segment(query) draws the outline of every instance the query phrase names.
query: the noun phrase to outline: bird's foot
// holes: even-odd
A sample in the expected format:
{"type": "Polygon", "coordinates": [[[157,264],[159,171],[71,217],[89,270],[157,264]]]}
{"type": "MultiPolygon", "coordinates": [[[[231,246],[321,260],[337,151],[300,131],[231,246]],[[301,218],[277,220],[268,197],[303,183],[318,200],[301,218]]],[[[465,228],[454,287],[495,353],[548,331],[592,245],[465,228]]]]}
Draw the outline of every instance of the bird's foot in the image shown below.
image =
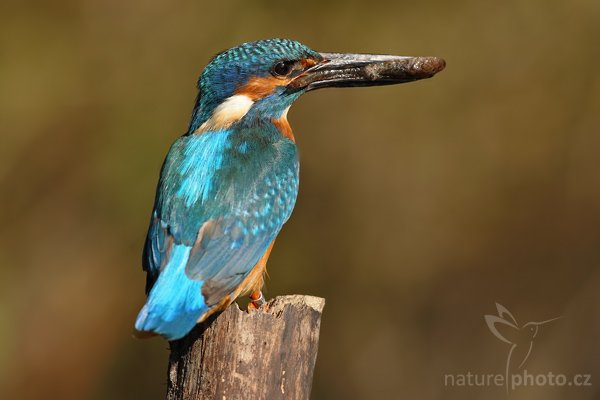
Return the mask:
{"type": "Polygon", "coordinates": [[[258,290],[251,293],[249,297],[251,301],[248,305],[248,311],[252,310],[256,310],[258,309],[266,303],[265,299],[263,295],[262,291],[258,290]]]}

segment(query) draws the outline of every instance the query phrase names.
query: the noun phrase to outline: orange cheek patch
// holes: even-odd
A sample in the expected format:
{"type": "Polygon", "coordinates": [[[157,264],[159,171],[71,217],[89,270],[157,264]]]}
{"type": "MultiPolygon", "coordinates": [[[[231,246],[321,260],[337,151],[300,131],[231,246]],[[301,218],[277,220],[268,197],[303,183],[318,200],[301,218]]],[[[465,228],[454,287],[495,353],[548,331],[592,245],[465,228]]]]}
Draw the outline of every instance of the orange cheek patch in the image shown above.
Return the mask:
{"type": "Polygon", "coordinates": [[[255,101],[272,94],[276,87],[280,86],[284,86],[289,83],[289,79],[281,79],[274,77],[254,77],[249,79],[247,83],[237,89],[235,94],[244,95],[255,101]]]}
{"type": "MultiPolygon", "coordinates": [[[[268,76],[266,77],[253,77],[249,79],[247,83],[238,88],[235,93],[237,95],[244,95],[254,101],[261,99],[273,93],[274,90],[279,86],[286,86],[295,78],[280,78],[272,76],[268,76]]],[[[305,70],[317,64],[317,60],[310,58],[303,58],[298,63],[302,66],[302,70],[305,70]]]]}

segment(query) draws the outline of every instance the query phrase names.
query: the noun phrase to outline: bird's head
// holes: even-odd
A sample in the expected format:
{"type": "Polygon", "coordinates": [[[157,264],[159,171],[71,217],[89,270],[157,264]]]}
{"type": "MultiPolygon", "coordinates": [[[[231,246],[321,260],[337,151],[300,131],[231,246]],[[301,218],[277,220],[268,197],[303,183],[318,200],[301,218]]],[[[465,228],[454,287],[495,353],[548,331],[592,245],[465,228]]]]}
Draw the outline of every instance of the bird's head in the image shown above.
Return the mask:
{"type": "Polygon", "coordinates": [[[198,81],[199,92],[188,133],[201,133],[207,131],[221,130],[241,121],[253,122],[258,119],[275,119],[284,118],[291,104],[306,91],[324,87],[368,86],[403,83],[430,77],[445,68],[445,61],[434,57],[407,57],[380,55],[325,53],[318,53],[298,42],[286,39],[267,39],[243,44],[225,51],[215,56],[203,71],[198,81]]]}

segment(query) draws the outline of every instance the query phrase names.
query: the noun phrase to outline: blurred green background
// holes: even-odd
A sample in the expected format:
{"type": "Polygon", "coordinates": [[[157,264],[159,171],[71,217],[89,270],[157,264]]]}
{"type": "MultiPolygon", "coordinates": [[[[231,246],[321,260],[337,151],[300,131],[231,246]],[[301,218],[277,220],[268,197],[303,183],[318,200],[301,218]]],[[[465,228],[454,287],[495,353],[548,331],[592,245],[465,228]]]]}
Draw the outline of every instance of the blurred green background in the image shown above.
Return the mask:
{"type": "Polygon", "coordinates": [[[317,50],[443,56],[449,67],[434,79],[398,86],[365,89],[320,91],[301,98],[289,115],[302,154],[301,189],[295,213],[281,234],[270,261],[267,296],[298,293],[327,298],[313,390],[314,399],[424,399],[507,398],[503,388],[455,388],[444,386],[445,373],[503,373],[508,346],[492,336],[482,316],[495,313],[495,301],[507,307],[521,323],[564,316],[539,334],[527,371],[592,374],[593,387],[540,387],[516,390],[511,397],[527,399],[600,398],[600,247],[600,45],[600,3],[593,0],[419,1],[345,1],[286,3],[271,1],[41,1],[4,0],[0,6],[0,184],[2,197],[0,239],[0,397],[4,399],[162,399],[166,388],[167,343],[161,340],[138,341],[130,336],[134,319],[144,300],[140,257],[161,162],[171,142],[186,129],[196,92],[196,77],[213,54],[241,42],[270,37],[292,37],[317,50]]]}

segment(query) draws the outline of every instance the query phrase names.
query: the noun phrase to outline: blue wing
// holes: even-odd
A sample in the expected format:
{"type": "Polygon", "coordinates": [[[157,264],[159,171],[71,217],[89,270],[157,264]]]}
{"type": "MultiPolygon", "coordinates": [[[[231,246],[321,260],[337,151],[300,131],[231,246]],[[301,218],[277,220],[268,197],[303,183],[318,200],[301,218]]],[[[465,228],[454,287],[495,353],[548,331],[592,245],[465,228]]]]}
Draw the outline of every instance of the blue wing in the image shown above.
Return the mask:
{"type": "Polygon", "coordinates": [[[162,170],[153,215],[149,229],[143,256],[143,264],[147,274],[148,299],[136,322],[136,330],[157,332],[172,340],[184,336],[195,324],[198,319],[236,289],[265,252],[291,214],[298,191],[298,163],[295,145],[274,131],[247,129],[243,131],[222,131],[182,137],[171,148],[162,170]]]}

